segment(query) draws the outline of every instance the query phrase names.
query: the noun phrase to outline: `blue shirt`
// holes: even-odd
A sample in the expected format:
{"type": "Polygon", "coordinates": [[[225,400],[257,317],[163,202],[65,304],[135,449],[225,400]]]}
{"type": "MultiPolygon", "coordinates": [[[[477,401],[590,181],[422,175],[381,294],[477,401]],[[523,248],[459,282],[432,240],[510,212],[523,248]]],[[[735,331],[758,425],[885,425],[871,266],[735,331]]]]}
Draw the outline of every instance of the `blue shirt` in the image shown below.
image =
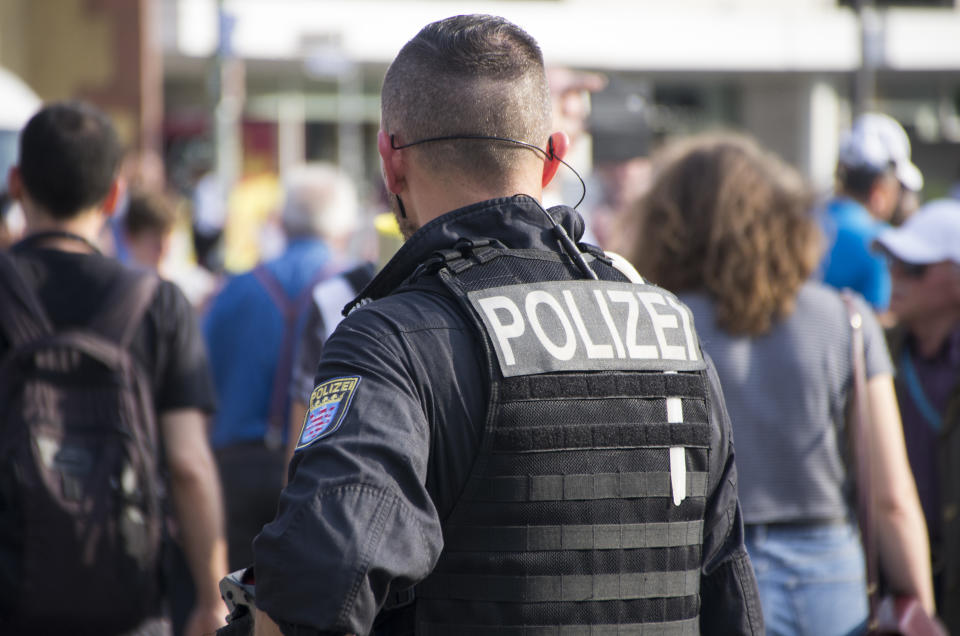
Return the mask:
{"type": "MultiPolygon", "coordinates": [[[[214,299],[203,322],[203,332],[208,348],[218,398],[219,408],[214,419],[211,439],[214,449],[239,442],[262,440],[266,433],[276,366],[284,335],[284,318],[266,290],[250,271],[231,278],[214,299]]],[[[330,261],[330,251],[323,242],[315,239],[300,239],[291,242],[282,255],[266,265],[290,297],[295,298],[330,261]]]]}
{"type": "Polygon", "coordinates": [[[823,213],[822,224],[827,243],[827,250],[821,266],[824,283],[839,289],[848,288],[860,293],[876,310],[882,311],[887,309],[890,300],[891,282],[886,258],[871,248],[872,242],[888,225],[874,218],[864,206],[850,198],[838,197],[828,202],[823,213]]]}

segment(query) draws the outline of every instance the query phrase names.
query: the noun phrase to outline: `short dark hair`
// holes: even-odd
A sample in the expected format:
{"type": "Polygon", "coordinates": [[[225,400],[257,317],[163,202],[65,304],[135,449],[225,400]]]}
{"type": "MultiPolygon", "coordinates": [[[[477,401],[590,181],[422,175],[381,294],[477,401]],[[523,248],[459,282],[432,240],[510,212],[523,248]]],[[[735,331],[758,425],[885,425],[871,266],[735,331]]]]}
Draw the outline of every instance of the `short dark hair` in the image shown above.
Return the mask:
{"type": "Polygon", "coordinates": [[[177,218],[176,209],[170,199],[162,193],[139,190],[131,190],[129,197],[126,212],[123,218],[123,224],[127,233],[133,236],[146,232],[155,232],[159,234],[166,234],[172,231],[176,223],[177,218]]]}
{"type": "Polygon", "coordinates": [[[30,196],[55,218],[69,218],[84,209],[102,202],[108,194],[119,167],[122,151],[115,129],[107,116],[97,108],[87,103],[71,101],[48,104],[31,118],[21,133],[19,169],[25,187],[30,196]]]}
{"type": "MultiPolygon", "coordinates": [[[[552,115],[552,108],[541,49],[529,34],[503,18],[485,15],[460,15],[429,24],[403,47],[387,71],[382,88],[382,124],[384,131],[397,136],[397,143],[408,143],[430,137],[454,135],[488,135],[515,139],[542,147],[546,144],[552,115]]],[[[530,152],[520,146],[500,142],[455,140],[427,144],[413,148],[435,169],[450,168],[478,171],[489,176],[506,175],[514,168],[521,152],[530,152]]]]}
{"type": "Polygon", "coordinates": [[[885,171],[880,171],[867,167],[852,167],[840,163],[837,167],[836,176],[842,192],[860,200],[866,200],[875,182],[888,174],[892,174],[893,167],[885,171]]]}

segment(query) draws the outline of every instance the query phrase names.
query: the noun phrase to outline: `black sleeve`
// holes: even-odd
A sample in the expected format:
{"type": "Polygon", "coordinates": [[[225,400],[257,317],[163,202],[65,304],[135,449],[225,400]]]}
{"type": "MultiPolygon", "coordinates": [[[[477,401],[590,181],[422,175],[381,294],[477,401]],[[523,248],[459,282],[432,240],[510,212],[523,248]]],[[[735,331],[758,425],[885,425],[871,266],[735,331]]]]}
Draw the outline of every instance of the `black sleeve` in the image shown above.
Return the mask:
{"type": "Polygon", "coordinates": [[[700,626],[702,634],[764,634],[762,611],[754,572],[744,545],[744,531],[737,491],[737,475],[731,425],[713,362],[705,355],[708,367],[710,420],[713,425],[712,455],[710,473],[710,487],[705,514],[702,565],[700,626]]]}
{"type": "Polygon", "coordinates": [[[156,298],[147,316],[155,323],[157,343],[155,405],[158,412],[187,408],[196,408],[211,414],[216,408],[215,392],[206,348],[200,332],[198,319],[194,310],[180,289],[170,281],[161,281],[156,298]]]}
{"type": "Polygon", "coordinates": [[[315,437],[307,427],[301,434],[288,485],[281,496],[277,519],[267,525],[254,542],[256,574],[256,602],[285,632],[300,634],[344,633],[367,634],[389,593],[404,590],[425,577],[437,562],[443,543],[438,514],[425,486],[431,438],[415,361],[404,334],[383,332],[362,323],[362,310],[338,328],[325,345],[307,424],[314,415],[329,428],[315,437]],[[330,396],[338,404],[332,420],[329,415],[330,396]]]}

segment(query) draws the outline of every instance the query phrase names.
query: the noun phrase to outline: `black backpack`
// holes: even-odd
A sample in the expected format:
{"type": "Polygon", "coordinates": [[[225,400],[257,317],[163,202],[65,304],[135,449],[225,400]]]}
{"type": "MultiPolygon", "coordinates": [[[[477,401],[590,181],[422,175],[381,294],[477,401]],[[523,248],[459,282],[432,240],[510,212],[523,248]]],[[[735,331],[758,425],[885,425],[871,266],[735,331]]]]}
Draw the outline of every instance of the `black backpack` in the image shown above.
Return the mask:
{"type": "Polygon", "coordinates": [[[0,361],[0,633],[120,633],[157,614],[161,592],[160,566],[164,513],[157,426],[150,381],[127,349],[153,297],[159,280],[153,274],[126,270],[103,300],[103,309],[85,326],[55,330],[32,289],[23,281],[10,256],[0,251],[0,327],[11,345],[0,361]]]}

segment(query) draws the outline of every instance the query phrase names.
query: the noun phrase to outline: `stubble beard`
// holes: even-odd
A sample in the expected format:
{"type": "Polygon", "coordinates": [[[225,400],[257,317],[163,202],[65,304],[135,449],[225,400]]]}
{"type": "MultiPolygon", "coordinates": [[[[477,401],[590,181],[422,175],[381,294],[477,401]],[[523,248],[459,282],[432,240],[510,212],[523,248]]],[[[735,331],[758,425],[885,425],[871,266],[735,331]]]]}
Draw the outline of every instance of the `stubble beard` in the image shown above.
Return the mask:
{"type": "Polygon", "coordinates": [[[399,228],[404,240],[408,240],[420,227],[408,217],[401,215],[397,195],[390,198],[390,208],[397,222],[399,228]]]}

